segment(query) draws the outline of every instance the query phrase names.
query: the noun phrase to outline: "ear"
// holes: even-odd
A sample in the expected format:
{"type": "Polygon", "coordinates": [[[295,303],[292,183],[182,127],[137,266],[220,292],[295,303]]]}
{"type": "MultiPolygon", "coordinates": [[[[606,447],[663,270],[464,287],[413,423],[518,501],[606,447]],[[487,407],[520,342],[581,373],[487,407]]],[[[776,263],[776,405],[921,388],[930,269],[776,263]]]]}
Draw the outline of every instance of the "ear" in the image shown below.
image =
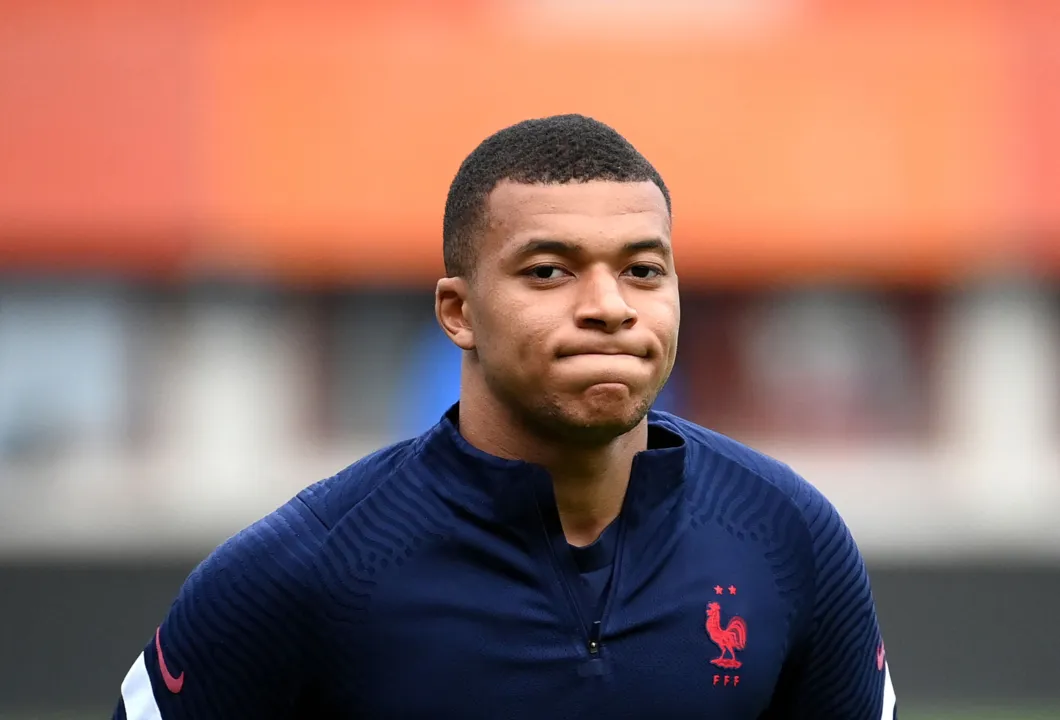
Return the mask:
{"type": "Polygon", "coordinates": [[[439,280],[436,286],[435,305],[436,317],[440,325],[452,341],[463,350],[469,351],[475,349],[474,334],[472,327],[469,302],[468,283],[461,277],[447,277],[439,280]]]}

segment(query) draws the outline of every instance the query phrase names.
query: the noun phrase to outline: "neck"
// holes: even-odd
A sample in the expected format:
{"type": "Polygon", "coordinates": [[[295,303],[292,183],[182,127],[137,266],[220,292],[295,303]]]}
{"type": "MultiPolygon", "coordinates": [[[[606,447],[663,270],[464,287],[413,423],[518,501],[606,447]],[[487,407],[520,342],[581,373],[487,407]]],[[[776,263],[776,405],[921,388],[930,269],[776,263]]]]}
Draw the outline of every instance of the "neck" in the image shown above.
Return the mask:
{"type": "Polygon", "coordinates": [[[460,395],[460,432],[469,443],[480,450],[499,457],[522,460],[543,466],[551,475],[560,519],[568,542],[577,546],[588,545],[619,515],[628,485],[634,456],[647,447],[648,428],[646,418],[632,430],[602,445],[588,447],[569,443],[533,431],[485,388],[484,383],[469,381],[466,372],[460,395]]]}

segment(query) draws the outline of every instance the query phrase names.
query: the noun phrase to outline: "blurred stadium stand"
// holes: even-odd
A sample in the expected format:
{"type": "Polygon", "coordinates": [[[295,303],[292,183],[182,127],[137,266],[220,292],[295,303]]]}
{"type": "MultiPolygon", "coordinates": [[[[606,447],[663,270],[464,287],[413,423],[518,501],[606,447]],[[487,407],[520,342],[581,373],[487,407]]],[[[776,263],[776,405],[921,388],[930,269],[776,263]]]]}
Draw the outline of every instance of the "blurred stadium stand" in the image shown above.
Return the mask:
{"type": "Polygon", "coordinates": [[[441,215],[448,183],[464,155],[486,134],[525,117],[576,110],[613,124],[655,162],[674,192],[675,242],[684,300],[681,348],[673,382],[659,404],[779,456],[826,492],[844,514],[870,562],[899,695],[909,706],[1059,703],[1060,622],[1043,604],[1060,592],[1060,3],[1049,0],[794,0],[606,2],[539,0],[378,0],[355,3],[70,1],[47,3],[5,0],[0,8],[0,713],[102,712],[189,568],[224,537],[371,450],[429,426],[456,396],[459,355],[433,325],[432,286],[441,269],[441,215]]]}

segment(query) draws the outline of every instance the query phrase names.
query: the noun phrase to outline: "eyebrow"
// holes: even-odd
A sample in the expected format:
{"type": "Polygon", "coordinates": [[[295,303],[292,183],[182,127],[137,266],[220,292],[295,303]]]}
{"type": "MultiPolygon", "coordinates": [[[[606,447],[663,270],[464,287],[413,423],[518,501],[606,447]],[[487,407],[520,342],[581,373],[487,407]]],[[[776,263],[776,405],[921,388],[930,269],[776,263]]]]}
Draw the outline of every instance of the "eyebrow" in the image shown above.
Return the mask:
{"type": "MultiPolygon", "coordinates": [[[[522,258],[536,254],[549,253],[571,257],[577,257],[585,254],[585,247],[577,243],[559,240],[539,239],[532,239],[523,244],[515,253],[515,257],[522,258]]],[[[668,258],[672,255],[672,251],[669,245],[659,238],[649,238],[626,243],[621,250],[621,254],[628,255],[646,251],[655,251],[668,258]]]]}

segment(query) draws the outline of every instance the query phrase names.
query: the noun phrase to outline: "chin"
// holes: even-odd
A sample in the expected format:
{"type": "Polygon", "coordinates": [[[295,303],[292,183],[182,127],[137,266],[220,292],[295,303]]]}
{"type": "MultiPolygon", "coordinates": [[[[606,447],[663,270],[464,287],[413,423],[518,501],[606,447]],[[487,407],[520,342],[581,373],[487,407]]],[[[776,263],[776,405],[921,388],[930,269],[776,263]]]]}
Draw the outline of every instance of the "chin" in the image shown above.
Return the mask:
{"type": "Polygon", "coordinates": [[[651,404],[650,399],[630,397],[627,392],[624,398],[614,397],[603,397],[595,393],[591,396],[582,398],[563,407],[556,408],[550,414],[553,426],[561,436],[578,442],[605,443],[627,433],[637,427],[647,414],[651,404]]]}
{"type": "Polygon", "coordinates": [[[560,387],[529,383],[519,386],[493,382],[487,374],[487,384],[504,405],[532,431],[557,442],[579,445],[604,445],[636,428],[646,416],[657,394],[637,383],[621,382],[598,382],[588,385],[560,387]]]}

